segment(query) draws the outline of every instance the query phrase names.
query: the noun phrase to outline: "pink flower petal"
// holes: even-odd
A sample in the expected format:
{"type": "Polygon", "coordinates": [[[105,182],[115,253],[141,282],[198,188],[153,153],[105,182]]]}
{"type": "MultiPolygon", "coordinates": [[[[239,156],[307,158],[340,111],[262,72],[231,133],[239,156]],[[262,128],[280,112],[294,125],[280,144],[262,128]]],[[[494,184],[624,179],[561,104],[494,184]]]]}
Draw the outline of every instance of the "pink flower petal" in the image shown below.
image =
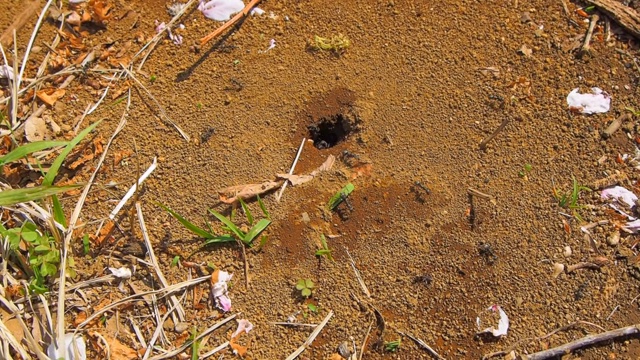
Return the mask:
{"type": "Polygon", "coordinates": [[[235,338],[244,331],[245,333],[249,333],[253,328],[253,324],[249,322],[249,321],[245,319],[240,319],[242,320],[237,320],[238,322],[238,327],[236,331],[232,334],[232,338],[235,338]]]}
{"type": "Polygon", "coordinates": [[[231,307],[231,302],[230,298],[227,295],[223,295],[216,298],[218,304],[217,306],[221,309],[226,312],[230,311],[231,307]]]}
{"type": "Polygon", "coordinates": [[[229,20],[232,15],[241,11],[244,9],[244,4],[242,0],[213,0],[207,2],[201,1],[198,8],[203,14],[207,18],[217,21],[224,21],[229,20]]]}

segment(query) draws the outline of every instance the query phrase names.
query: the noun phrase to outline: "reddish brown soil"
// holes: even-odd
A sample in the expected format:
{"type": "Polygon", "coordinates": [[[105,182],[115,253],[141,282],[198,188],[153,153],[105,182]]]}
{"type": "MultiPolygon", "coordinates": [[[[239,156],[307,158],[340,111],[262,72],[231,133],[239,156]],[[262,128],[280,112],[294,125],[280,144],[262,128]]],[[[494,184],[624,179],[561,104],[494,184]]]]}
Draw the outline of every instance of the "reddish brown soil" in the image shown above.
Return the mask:
{"type": "MultiPolygon", "coordinates": [[[[320,1],[266,0],[260,5],[268,13],[250,17],[230,33],[194,51],[192,44],[219,25],[195,11],[183,18],[185,44],[177,46],[167,40],[159,45],[137,75],[171,117],[192,138],[188,142],[158,117],[157,107],[140,88],[133,88],[127,125],[116,139],[81,216],[91,233],[156,156],[159,167],[145,183],[139,196],[159,263],[170,284],[198,275],[187,268],[169,266],[174,256],[192,254],[188,261],[211,265],[234,274],[230,295],[234,311],[254,323],[247,359],[283,359],[303,343],[312,330],[272,325],[301,310],[297,322],[318,323],[332,310],[336,313],[301,359],[327,359],[344,340],[361,345],[374,316],[360,307],[354,296],[378,309],[386,321],[385,342],[397,339],[396,329],[419,337],[447,359],[475,359],[581,319],[608,330],[640,322],[638,279],[633,276],[633,261],[620,256],[636,244],[636,235],[625,236],[615,248],[604,241],[615,230],[611,224],[594,229],[598,252],[610,262],[599,270],[582,270],[552,278],[552,262],[572,264],[598,256],[583,236],[578,220],[565,218],[553,194],[553,182],[562,193],[571,189],[572,176],[585,185],[621,170],[635,182],[639,173],[628,164],[615,162],[617,155],[635,152],[636,118],[607,141],[599,133],[628,106],[638,108],[638,71],[632,60],[617,49],[637,57],[639,43],[613,24],[616,34],[608,44],[597,34],[592,54],[579,59],[569,50],[573,39],[585,32],[587,25],[577,14],[564,15],[560,1],[320,1]],[[247,290],[239,245],[212,246],[196,251],[202,242],[155,204],[161,202],[201,226],[209,208],[228,213],[230,207],[218,203],[217,188],[272,180],[277,173],[287,173],[302,138],[309,136],[308,125],[337,115],[360,120],[355,131],[333,148],[319,150],[307,141],[295,171],[303,174],[321,165],[329,154],[339,157],[333,170],[300,187],[288,187],[280,203],[272,193],[263,197],[273,219],[265,247],[246,251],[251,285],[247,290]],[[565,97],[574,88],[600,87],[612,95],[612,109],[606,114],[587,116],[568,112],[565,97]],[[493,303],[501,305],[512,322],[507,336],[500,339],[476,336],[476,316],[493,303]],[[344,33],[353,43],[341,56],[306,50],[307,43],[315,35],[327,36],[344,33]],[[352,212],[343,204],[333,214],[325,209],[329,198],[352,179],[356,190],[349,196],[352,212]],[[311,300],[320,310],[314,315],[295,289],[297,279],[309,278],[317,283],[311,300]],[[328,240],[335,262],[314,256],[322,234],[339,236],[328,240]],[[366,299],[349,264],[348,249],[372,296],[366,299]],[[471,187],[495,197],[495,204],[474,196],[472,218],[467,188],[471,187]],[[506,119],[510,121],[483,152],[477,145],[506,119]],[[114,167],[115,152],[133,150],[135,155],[114,167]],[[518,52],[523,44],[534,51],[530,57],[518,52]],[[533,169],[523,178],[518,173],[529,163],[533,169]],[[480,70],[489,67],[500,69],[495,76],[480,70]],[[563,247],[570,245],[573,255],[565,259],[563,247]],[[566,233],[562,220],[570,220],[571,234],[566,233]],[[271,39],[276,39],[276,47],[265,53],[271,39]],[[415,184],[416,180],[428,186],[429,194],[415,184]],[[341,156],[346,149],[360,158],[341,156]],[[526,11],[532,21],[521,21],[526,11]]],[[[169,21],[165,0],[114,2],[115,16],[134,11],[85,40],[93,44],[132,42],[131,56],[143,45],[133,41],[138,31],[148,39],[154,34],[154,20],[169,21]]],[[[91,256],[83,256],[77,241],[76,264],[81,281],[104,274],[107,267],[130,263],[110,253],[128,243],[142,241],[138,230],[130,236],[128,214],[117,220],[124,232],[113,232],[117,243],[93,247],[91,256]]],[[[81,101],[65,96],[51,113],[62,123],[73,125],[72,119],[102,93],[88,87],[82,75],[70,89],[81,101]]],[[[640,357],[639,340],[627,339],[585,350],[570,358],[597,359],[635,359],[640,357]]],[[[404,336],[399,350],[392,354],[372,347],[377,338],[372,332],[363,359],[428,359],[430,355],[404,336]]],[[[126,107],[110,97],[85,122],[103,120],[97,134],[108,140],[126,107]]],[[[531,353],[600,331],[596,327],[582,326],[541,341],[524,342],[515,350],[531,353]]],[[[612,218],[596,192],[583,194],[579,203],[593,205],[578,211],[585,223],[612,218]]],[[[220,313],[209,307],[196,311],[190,297],[185,304],[189,325],[201,331],[215,323],[220,313]]],[[[90,309],[107,295],[115,299],[125,296],[114,286],[86,290],[90,309]]],[[[235,324],[213,333],[203,352],[227,340],[235,324]]],[[[124,319],[117,337],[131,348],[140,347],[124,319]]],[[[143,264],[132,281],[146,290],[152,275],[143,264]]],[[[17,14],[20,1],[6,1],[0,9],[4,14],[17,14]]],[[[44,26],[38,40],[49,42],[53,35],[51,23],[44,26]]],[[[18,41],[23,52],[30,33],[25,29],[18,41]]],[[[11,16],[1,16],[0,28],[7,28],[11,16]]],[[[115,331],[110,327],[97,330],[113,338],[115,331]]],[[[137,305],[136,311],[147,313],[147,306],[137,305]]],[[[70,198],[66,206],[70,210],[77,198],[70,198]]],[[[259,215],[257,202],[249,205],[259,215]]],[[[150,338],[155,325],[144,333],[150,338]]],[[[104,356],[92,349],[95,359],[104,356]]]]}

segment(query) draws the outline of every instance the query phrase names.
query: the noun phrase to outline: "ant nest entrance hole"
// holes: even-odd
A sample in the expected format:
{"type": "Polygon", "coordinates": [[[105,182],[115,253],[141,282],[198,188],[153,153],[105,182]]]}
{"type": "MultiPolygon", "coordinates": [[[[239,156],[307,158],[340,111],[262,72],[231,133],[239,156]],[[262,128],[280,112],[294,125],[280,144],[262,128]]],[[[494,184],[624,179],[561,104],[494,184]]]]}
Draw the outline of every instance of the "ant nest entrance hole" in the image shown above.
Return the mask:
{"type": "Polygon", "coordinates": [[[355,95],[350,90],[344,89],[335,89],[316,99],[309,104],[306,112],[307,116],[306,128],[308,132],[308,137],[313,140],[314,146],[318,149],[327,149],[335,146],[347,140],[353,134],[358,133],[361,129],[361,122],[354,105],[355,99],[355,95]]]}

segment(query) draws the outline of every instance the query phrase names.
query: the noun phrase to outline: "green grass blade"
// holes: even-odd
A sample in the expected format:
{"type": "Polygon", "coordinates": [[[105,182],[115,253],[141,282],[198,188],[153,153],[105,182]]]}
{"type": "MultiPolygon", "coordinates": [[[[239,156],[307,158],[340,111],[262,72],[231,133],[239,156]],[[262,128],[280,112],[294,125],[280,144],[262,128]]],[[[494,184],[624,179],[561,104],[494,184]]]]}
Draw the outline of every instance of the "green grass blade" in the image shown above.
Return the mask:
{"type": "Polygon", "coordinates": [[[250,229],[243,240],[247,245],[251,245],[252,241],[263,231],[270,225],[271,221],[272,220],[265,219],[261,219],[257,224],[250,229]]]}
{"type": "Polygon", "coordinates": [[[224,234],[224,235],[217,236],[213,238],[209,239],[207,239],[204,243],[204,245],[214,244],[215,243],[234,242],[236,241],[234,237],[232,235],[228,234],[224,234]]]}
{"type": "Polygon", "coordinates": [[[43,185],[52,185],[54,180],[57,175],[60,168],[62,164],[65,159],[76,145],[99,124],[102,122],[98,121],[88,127],[80,133],[72,140],[68,144],[54,161],[49,170],[45,176],[43,180],[43,185]]]}
{"type": "Polygon", "coordinates": [[[261,196],[257,195],[257,200],[262,211],[264,215],[267,219],[271,220],[271,218],[269,212],[268,212],[264,203],[260,197],[261,196]]]}
{"type": "Polygon", "coordinates": [[[5,190],[0,192],[0,206],[8,206],[20,203],[37,200],[56,194],[79,188],[81,185],[68,185],[66,186],[42,186],[31,188],[13,189],[5,190]]]}
{"type": "Polygon", "coordinates": [[[252,226],[254,221],[254,218],[247,205],[242,199],[243,198],[238,197],[238,199],[246,215],[250,226],[252,226]]]}
{"type": "Polygon", "coordinates": [[[190,231],[198,236],[206,239],[210,239],[215,238],[214,234],[208,232],[192,223],[174,211],[161,203],[156,204],[161,207],[177,220],[190,231]]]}
{"type": "Polygon", "coordinates": [[[332,210],[336,208],[343,200],[343,194],[345,198],[346,197],[348,196],[354,191],[355,187],[351,182],[346,185],[329,200],[328,206],[330,210],[332,210]]]}
{"type": "Polygon", "coordinates": [[[65,227],[66,228],[67,227],[67,223],[62,206],[59,199],[57,195],[53,195],[52,198],[53,206],[53,210],[54,220],[65,227]]]}
{"type": "Polygon", "coordinates": [[[233,232],[236,236],[244,242],[245,242],[245,234],[230,220],[221,214],[213,210],[209,209],[210,214],[211,213],[227,227],[229,231],[233,232]]]}
{"type": "Polygon", "coordinates": [[[51,148],[59,146],[64,146],[69,143],[66,141],[38,141],[20,146],[4,156],[0,158],[0,166],[15,161],[24,157],[32,153],[51,148]]]}

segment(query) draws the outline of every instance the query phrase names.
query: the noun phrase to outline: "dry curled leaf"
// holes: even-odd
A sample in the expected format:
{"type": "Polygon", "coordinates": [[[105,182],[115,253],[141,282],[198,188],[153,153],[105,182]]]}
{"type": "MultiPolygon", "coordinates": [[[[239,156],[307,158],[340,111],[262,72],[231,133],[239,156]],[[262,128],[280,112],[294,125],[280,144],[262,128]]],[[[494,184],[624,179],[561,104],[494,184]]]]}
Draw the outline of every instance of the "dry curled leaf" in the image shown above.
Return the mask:
{"type": "Polygon", "coordinates": [[[97,23],[102,24],[111,18],[110,12],[112,8],[108,3],[108,1],[100,0],[91,0],[88,4],[92,7],[93,13],[93,20],[97,23]]]}
{"type": "Polygon", "coordinates": [[[219,198],[221,202],[228,204],[232,204],[238,201],[239,197],[244,200],[266,193],[275,189],[282,185],[283,181],[268,181],[260,184],[252,184],[233,186],[218,190],[219,198]]]}
{"type": "Polygon", "coordinates": [[[58,89],[51,91],[52,90],[46,91],[48,90],[40,90],[36,92],[36,96],[42,101],[47,104],[47,105],[52,106],[54,105],[56,101],[65,95],[65,90],[63,89],[58,89]]]}

